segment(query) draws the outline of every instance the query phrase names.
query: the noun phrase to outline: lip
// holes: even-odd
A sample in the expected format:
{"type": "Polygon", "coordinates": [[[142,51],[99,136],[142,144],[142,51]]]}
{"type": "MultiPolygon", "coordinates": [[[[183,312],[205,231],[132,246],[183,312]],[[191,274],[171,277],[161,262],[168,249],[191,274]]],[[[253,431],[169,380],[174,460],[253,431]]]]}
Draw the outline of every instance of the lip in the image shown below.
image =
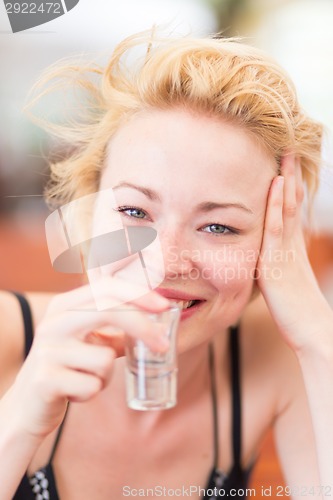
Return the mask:
{"type": "Polygon", "coordinates": [[[198,296],[181,291],[180,290],[172,289],[156,288],[155,291],[164,297],[169,299],[173,299],[175,300],[177,299],[187,301],[193,300],[197,300],[202,302],[206,300],[205,299],[199,296],[198,296]]]}
{"type": "Polygon", "coordinates": [[[181,312],[180,321],[187,319],[197,312],[202,306],[206,300],[201,297],[173,289],[156,288],[155,291],[166,298],[174,300],[181,300],[185,301],[196,300],[201,301],[187,309],[183,309],[181,312]]]}

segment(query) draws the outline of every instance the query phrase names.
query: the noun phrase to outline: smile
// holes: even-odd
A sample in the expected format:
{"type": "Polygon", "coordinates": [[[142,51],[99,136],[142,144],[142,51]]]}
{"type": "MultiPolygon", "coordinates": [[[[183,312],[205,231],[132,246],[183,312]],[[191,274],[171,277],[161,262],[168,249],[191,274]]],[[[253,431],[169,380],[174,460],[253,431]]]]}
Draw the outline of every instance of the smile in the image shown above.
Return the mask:
{"type": "Polygon", "coordinates": [[[191,300],[187,301],[181,300],[174,300],[174,302],[175,302],[179,305],[182,310],[188,309],[194,306],[200,302],[203,302],[199,300],[191,300]]]}
{"type": "Polygon", "coordinates": [[[163,288],[156,288],[155,291],[166,298],[176,303],[180,306],[181,310],[181,320],[185,319],[191,316],[199,309],[205,301],[207,300],[203,298],[196,295],[187,293],[180,290],[163,288]]]}

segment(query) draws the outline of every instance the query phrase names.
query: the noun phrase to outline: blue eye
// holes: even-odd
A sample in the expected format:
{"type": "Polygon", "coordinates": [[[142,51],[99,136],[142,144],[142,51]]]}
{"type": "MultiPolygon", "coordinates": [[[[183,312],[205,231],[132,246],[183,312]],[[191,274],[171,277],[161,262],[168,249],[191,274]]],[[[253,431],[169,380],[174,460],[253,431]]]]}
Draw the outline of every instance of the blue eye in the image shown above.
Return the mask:
{"type": "Polygon", "coordinates": [[[117,211],[125,214],[126,216],[134,218],[141,219],[145,218],[146,214],[142,209],[135,207],[120,207],[116,209],[117,211]]]}
{"type": "Polygon", "coordinates": [[[232,233],[233,234],[237,234],[237,231],[232,229],[227,226],[220,224],[209,224],[211,225],[204,226],[202,229],[202,231],[210,233],[216,235],[232,233]]]}

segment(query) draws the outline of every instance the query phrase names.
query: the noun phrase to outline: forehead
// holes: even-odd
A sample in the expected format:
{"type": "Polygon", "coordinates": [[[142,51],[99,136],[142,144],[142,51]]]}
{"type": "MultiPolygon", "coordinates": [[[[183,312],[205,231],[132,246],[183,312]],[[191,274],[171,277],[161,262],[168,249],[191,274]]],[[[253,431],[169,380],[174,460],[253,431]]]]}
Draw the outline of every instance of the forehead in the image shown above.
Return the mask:
{"type": "Polygon", "coordinates": [[[174,191],[179,184],[187,186],[194,197],[205,191],[206,195],[217,190],[223,194],[227,191],[235,192],[238,196],[256,199],[260,190],[266,194],[271,180],[276,174],[276,164],[274,159],[251,133],[241,127],[225,121],[179,109],[161,110],[143,111],[132,117],[127,123],[120,127],[110,142],[105,167],[102,178],[101,187],[111,187],[123,181],[145,184],[150,183],[154,189],[169,191],[168,187],[174,191]]]}

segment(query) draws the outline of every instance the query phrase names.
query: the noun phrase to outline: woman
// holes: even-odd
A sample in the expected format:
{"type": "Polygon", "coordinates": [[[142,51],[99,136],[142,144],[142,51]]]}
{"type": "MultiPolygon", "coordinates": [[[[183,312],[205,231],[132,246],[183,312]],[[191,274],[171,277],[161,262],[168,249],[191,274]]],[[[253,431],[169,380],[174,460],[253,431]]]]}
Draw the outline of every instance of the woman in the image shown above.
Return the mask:
{"type": "MultiPolygon", "coordinates": [[[[93,280],[93,296],[100,305],[105,300],[128,302],[138,308],[138,313],[116,317],[110,312],[77,313],[93,303],[90,285],[53,297],[28,295],[36,323],[35,339],[27,357],[22,365],[23,327],[18,324],[16,298],[4,292],[1,300],[8,327],[2,329],[1,365],[4,395],[1,401],[1,498],[30,498],[93,499],[121,498],[125,496],[188,496],[192,498],[243,497],[261,439],[267,428],[273,425],[282,467],[292,491],[274,492],[277,496],[323,498],[333,495],[331,411],[333,407],[332,377],[333,373],[333,313],[320,292],[308,261],[301,226],[303,177],[311,194],[315,188],[320,157],[321,127],[302,113],[290,80],[277,65],[255,49],[230,40],[182,38],[151,43],[147,35],[137,35],[117,46],[106,70],[90,69],[102,82],[93,84],[78,66],[51,71],[49,78],[68,75],[81,87],[89,90],[91,98],[86,120],[55,130],[77,147],[70,157],[52,166],[53,183],[48,197],[60,205],[88,194],[113,189],[122,224],[156,228],[163,253],[165,276],[159,288],[133,298],[133,285],[110,270],[93,280]],[[124,360],[121,346],[109,333],[95,334],[110,326],[137,337],[156,350],[165,350],[165,343],[141,311],[157,311],[167,307],[170,299],[194,306],[183,311],[179,329],[178,406],[168,411],[140,412],[127,409],[124,397],[124,360]],[[129,49],[150,42],[146,56],[132,72],[124,68],[123,57],[129,49]]],[[[95,208],[92,230],[99,217],[95,208]]]]}

